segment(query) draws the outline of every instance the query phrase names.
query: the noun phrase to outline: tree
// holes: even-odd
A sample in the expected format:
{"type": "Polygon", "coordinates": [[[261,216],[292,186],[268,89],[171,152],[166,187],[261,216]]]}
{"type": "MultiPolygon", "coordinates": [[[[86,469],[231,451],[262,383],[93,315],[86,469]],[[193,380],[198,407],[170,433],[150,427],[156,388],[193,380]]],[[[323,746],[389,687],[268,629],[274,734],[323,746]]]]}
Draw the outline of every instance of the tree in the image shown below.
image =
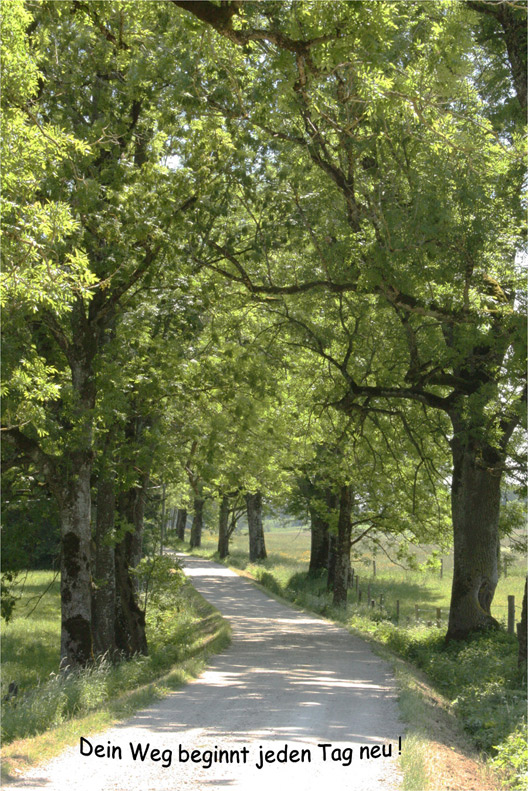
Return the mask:
{"type": "MultiPolygon", "coordinates": [[[[475,15],[462,4],[333,4],[323,9],[313,4],[199,4],[174,2],[215,30],[216,66],[195,65],[193,89],[247,158],[239,179],[250,208],[245,212],[238,199],[230,201],[216,232],[201,238],[194,252],[205,265],[262,298],[282,296],[296,306],[303,295],[313,309],[331,294],[347,296],[344,318],[371,315],[351,336],[343,356],[335,358],[323,345],[317,350],[342,376],[342,393],[334,406],[349,415],[396,402],[422,404],[427,422],[436,410],[449,419],[452,462],[452,508],[455,566],[448,637],[462,638],[472,630],[496,624],[489,610],[496,584],[500,487],[510,441],[525,409],[523,283],[516,257],[522,246],[523,217],[520,200],[524,152],[518,115],[490,113],[482,100],[485,70],[494,66],[491,56],[476,39],[475,15]],[[373,331],[385,340],[367,361],[361,350],[373,331]],[[221,90],[228,79],[237,98],[235,106],[221,90]]],[[[509,3],[508,14],[520,20],[525,9],[509,3]]]]}
{"type": "MultiPolygon", "coordinates": [[[[154,268],[174,258],[174,242],[167,236],[196,200],[186,174],[169,170],[161,160],[171,152],[158,120],[162,112],[175,113],[172,99],[162,102],[159,93],[165,83],[163,63],[152,61],[143,45],[144,35],[164,32],[164,20],[160,7],[131,5],[63,3],[36,7],[28,48],[43,76],[38,88],[22,98],[22,111],[34,124],[27,128],[34,139],[42,132],[47,141],[50,127],[64,129],[73,155],[56,157],[51,168],[36,167],[33,193],[38,192],[43,209],[37,220],[54,207],[69,207],[75,221],[32,231],[44,238],[44,250],[35,248],[41,270],[69,285],[73,270],[75,287],[68,292],[67,311],[45,299],[50,290],[44,281],[43,298],[35,299],[41,284],[22,293],[15,277],[18,297],[4,324],[11,337],[5,379],[23,381],[20,373],[29,367],[39,373],[39,387],[27,406],[26,389],[12,387],[7,407],[5,439],[15,450],[21,463],[33,463],[44,475],[59,504],[61,523],[62,664],[70,667],[86,663],[92,658],[90,527],[94,416],[97,403],[96,370],[105,349],[104,337],[135,288],[148,282],[154,268]],[[44,252],[49,246],[54,264],[48,267],[44,252]]],[[[14,208],[22,217],[30,200],[24,193],[14,208]]],[[[16,140],[20,123],[14,111],[14,129],[9,145],[16,140]]],[[[19,232],[15,240],[20,251],[29,246],[19,232]]],[[[20,40],[20,24],[17,35],[8,41],[16,46],[20,40]]]]}
{"type": "Polygon", "coordinates": [[[262,492],[246,493],[246,501],[249,537],[249,558],[250,562],[258,562],[266,559],[267,555],[263,530],[262,513],[262,492]]]}

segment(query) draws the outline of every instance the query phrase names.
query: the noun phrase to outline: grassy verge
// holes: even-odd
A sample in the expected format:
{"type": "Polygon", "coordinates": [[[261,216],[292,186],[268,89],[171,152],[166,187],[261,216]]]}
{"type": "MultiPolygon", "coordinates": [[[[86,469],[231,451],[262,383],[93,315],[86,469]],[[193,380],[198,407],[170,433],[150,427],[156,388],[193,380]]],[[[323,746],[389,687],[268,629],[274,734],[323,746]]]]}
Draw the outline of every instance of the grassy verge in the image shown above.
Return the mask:
{"type": "MultiPolygon", "coordinates": [[[[2,728],[3,736],[2,761],[2,779],[8,780],[33,764],[50,758],[77,741],[80,735],[87,735],[107,728],[201,673],[210,655],[223,649],[230,642],[230,628],[217,611],[186,583],[176,591],[160,598],[147,614],[150,655],[116,665],[103,661],[81,672],[62,676],[45,674],[54,655],[54,642],[58,638],[53,628],[38,630],[38,609],[29,616],[30,625],[23,622],[24,601],[17,617],[3,632],[5,665],[2,683],[6,689],[11,679],[19,684],[19,695],[3,704],[2,728]],[[28,649],[27,642],[32,632],[31,641],[43,646],[43,662],[39,669],[26,667],[28,649]]],[[[50,614],[56,605],[57,591],[50,589],[43,598],[43,612],[50,614]]],[[[31,580],[31,585],[37,588],[47,585],[46,572],[40,572],[31,580]]],[[[34,592],[28,589],[24,594],[28,599],[34,592]]]]}
{"type": "MultiPolygon", "coordinates": [[[[422,571],[403,574],[393,568],[378,568],[378,577],[367,576],[366,567],[362,573],[364,584],[370,583],[372,597],[378,601],[382,593],[385,604],[374,608],[358,604],[354,592],[346,609],[333,609],[322,577],[313,579],[307,575],[306,548],[299,543],[291,554],[270,535],[268,560],[261,564],[250,565],[243,549],[236,546],[228,561],[231,566],[251,577],[272,593],[342,624],[366,637],[393,662],[401,691],[401,708],[409,727],[402,758],[405,791],[424,791],[428,788],[474,788],[477,781],[479,790],[502,788],[513,790],[527,788],[528,752],[526,742],[526,676],[517,667],[517,640],[503,630],[479,635],[468,641],[444,646],[444,629],[435,625],[435,607],[448,607],[450,579],[422,571]],[[447,766],[451,775],[461,774],[458,785],[440,785],[439,778],[447,766]],[[431,613],[415,621],[415,605],[431,613]],[[395,608],[390,604],[400,599],[400,623],[395,622],[395,608]],[[486,766],[475,761],[476,751],[487,760],[486,766]]],[[[520,604],[524,573],[511,570],[508,579],[502,579],[498,597],[514,593],[520,604]]],[[[200,555],[214,557],[214,542],[206,537],[200,555]]]]}

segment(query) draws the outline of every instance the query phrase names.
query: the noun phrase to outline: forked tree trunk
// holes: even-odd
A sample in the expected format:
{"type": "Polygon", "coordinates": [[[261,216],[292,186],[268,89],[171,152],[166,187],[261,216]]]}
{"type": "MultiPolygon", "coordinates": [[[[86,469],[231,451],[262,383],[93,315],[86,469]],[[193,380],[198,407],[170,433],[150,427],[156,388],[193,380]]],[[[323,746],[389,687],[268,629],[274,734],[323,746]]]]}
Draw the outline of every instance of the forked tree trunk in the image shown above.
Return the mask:
{"type": "Polygon", "coordinates": [[[178,539],[183,541],[185,537],[185,531],[187,519],[187,509],[178,509],[177,519],[176,526],[176,534],[178,539]]]}
{"type": "Polygon", "coordinates": [[[229,555],[229,537],[230,537],[228,524],[229,518],[229,497],[224,495],[221,502],[219,510],[219,524],[218,545],[217,550],[220,559],[223,559],[229,555]]]}
{"type": "Polygon", "coordinates": [[[501,478],[504,460],[501,454],[491,446],[474,442],[469,433],[454,419],[455,434],[452,441],[453,463],[452,487],[451,494],[454,537],[454,569],[450,612],[447,639],[465,639],[471,631],[498,626],[497,621],[491,616],[490,607],[498,580],[498,560],[500,492],[501,478]]]}
{"type": "Polygon", "coordinates": [[[190,548],[199,548],[201,545],[201,540],[203,525],[203,516],[204,500],[197,496],[194,500],[194,512],[190,535],[190,548]]]}
{"type": "Polygon", "coordinates": [[[90,543],[91,539],[90,526],[91,502],[90,482],[92,466],[90,452],[83,454],[75,453],[75,470],[70,471],[71,479],[63,490],[60,499],[61,535],[61,643],[60,664],[62,669],[71,668],[84,665],[93,658],[93,650],[91,624],[91,574],[90,543]]]}
{"type": "Polygon", "coordinates": [[[107,653],[112,657],[115,651],[115,557],[113,537],[115,506],[115,476],[111,470],[103,469],[100,474],[97,485],[97,511],[95,537],[95,555],[93,567],[93,581],[94,587],[92,599],[92,629],[94,644],[94,651],[98,656],[107,653]]]}
{"type": "Polygon", "coordinates": [[[353,501],[351,485],[346,485],[341,487],[339,499],[339,512],[335,552],[335,568],[333,592],[333,602],[334,606],[342,607],[346,606],[348,585],[348,578],[350,571],[351,525],[351,516],[353,501]]]}
{"type": "Polygon", "coordinates": [[[248,523],[249,535],[249,558],[250,562],[256,562],[266,559],[267,555],[265,545],[262,518],[262,496],[260,492],[254,494],[246,493],[246,502],[248,523]]]}

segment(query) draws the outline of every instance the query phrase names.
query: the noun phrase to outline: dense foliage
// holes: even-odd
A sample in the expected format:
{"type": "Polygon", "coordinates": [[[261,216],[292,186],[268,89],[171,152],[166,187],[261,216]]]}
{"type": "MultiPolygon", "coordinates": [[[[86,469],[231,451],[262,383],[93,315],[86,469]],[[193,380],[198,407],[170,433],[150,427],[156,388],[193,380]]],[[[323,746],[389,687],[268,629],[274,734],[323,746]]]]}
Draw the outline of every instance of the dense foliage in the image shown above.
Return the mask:
{"type": "MultiPolygon", "coordinates": [[[[86,664],[94,654],[146,654],[145,615],[130,572],[141,560],[145,511],[156,497],[164,528],[168,504],[195,510],[191,542],[199,546],[204,506],[220,502],[224,551],[241,502],[248,509],[251,554],[266,557],[261,524],[262,499],[303,508],[312,517],[314,569],[327,566],[336,605],[345,603],[350,550],[363,536],[390,533],[414,541],[454,541],[455,569],[448,637],[456,639],[496,624],[491,611],[498,572],[501,497],[518,484],[525,407],[524,146],[526,51],[523,3],[179,2],[6,2],[3,22],[4,288],[4,449],[8,491],[22,492],[25,480],[52,496],[60,524],[62,612],[61,660],[70,666],[86,664]]],[[[9,541],[19,559],[6,559],[5,596],[28,541],[9,541]]],[[[9,503],[8,515],[19,513],[19,500],[9,503]]]]}

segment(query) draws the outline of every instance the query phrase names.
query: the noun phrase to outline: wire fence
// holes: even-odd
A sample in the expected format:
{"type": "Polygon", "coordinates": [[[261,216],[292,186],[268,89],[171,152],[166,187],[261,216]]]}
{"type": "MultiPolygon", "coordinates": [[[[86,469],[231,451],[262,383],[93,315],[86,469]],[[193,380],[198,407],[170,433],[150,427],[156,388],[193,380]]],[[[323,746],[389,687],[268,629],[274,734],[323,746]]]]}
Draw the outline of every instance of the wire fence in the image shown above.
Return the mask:
{"type": "MultiPolygon", "coordinates": [[[[377,586],[371,581],[361,584],[359,575],[351,567],[348,582],[348,588],[354,592],[357,604],[366,606],[374,610],[384,610],[391,613],[398,624],[402,621],[400,600],[396,598],[393,602],[386,602],[386,594],[375,590],[377,586]]],[[[405,622],[409,625],[413,622],[424,622],[429,626],[435,625],[439,628],[446,623],[449,616],[449,608],[414,604],[414,614],[405,616],[405,622]]],[[[522,610],[522,604],[516,604],[514,595],[508,595],[507,605],[494,604],[494,610],[500,609],[506,611],[503,619],[507,627],[508,634],[516,634],[516,614],[522,610]]],[[[373,577],[376,578],[376,564],[373,560],[373,577]]]]}

